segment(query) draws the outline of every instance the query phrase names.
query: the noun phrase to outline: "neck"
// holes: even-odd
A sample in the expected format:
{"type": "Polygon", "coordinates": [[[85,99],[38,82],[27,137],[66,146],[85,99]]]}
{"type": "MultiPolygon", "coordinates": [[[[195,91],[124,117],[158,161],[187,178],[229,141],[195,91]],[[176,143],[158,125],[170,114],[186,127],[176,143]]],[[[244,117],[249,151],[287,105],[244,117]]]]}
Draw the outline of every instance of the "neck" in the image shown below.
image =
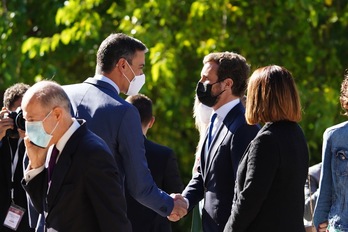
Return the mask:
{"type": "Polygon", "coordinates": [[[217,103],[212,107],[215,111],[227,103],[239,98],[240,97],[237,97],[233,95],[226,95],[228,96],[221,95],[221,96],[217,103]]]}

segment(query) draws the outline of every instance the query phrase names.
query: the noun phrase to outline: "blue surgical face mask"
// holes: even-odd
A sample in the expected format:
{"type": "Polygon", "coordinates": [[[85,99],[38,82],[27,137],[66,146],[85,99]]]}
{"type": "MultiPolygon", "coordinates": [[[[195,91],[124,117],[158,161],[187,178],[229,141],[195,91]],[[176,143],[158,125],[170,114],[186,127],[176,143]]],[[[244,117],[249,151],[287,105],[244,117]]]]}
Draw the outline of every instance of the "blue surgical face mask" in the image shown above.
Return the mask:
{"type": "Polygon", "coordinates": [[[52,111],[52,109],[42,121],[26,121],[26,133],[28,136],[31,142],[37,146],[44,148],[46,148],[48,145],[53,136],[52,135],[55,130],[57,127],[59,122],[58,121],[54,128],[50,134],[46,133],[46,132],[44,128],[43,123],[48,117],[51,113],[52,111]]]}

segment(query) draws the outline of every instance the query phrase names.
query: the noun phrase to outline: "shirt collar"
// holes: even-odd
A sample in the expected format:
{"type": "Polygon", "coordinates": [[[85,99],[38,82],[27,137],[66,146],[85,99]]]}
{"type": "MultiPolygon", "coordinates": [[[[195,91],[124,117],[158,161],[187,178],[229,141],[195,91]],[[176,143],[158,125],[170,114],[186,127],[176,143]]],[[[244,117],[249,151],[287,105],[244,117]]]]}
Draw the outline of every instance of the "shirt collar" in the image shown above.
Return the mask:
{"type": "Polygon", "coordinates": [[[236,99],[231,101],[223,105],[214,112],[215,113],[217,113],[218,117],[218,118],[223,119],[224,119],[231,109],[235,107],[240,101],[240,99],[238,98],[236,99]]]}
{"type": "Polygon", "coordinates": [[[119,88],[115,82],[114,82],[109,78],[100,74],[95,74],[94,78],[98,80],[103,81],[110,84],[111,85],[116,89],[117,93],[121,93],[120,92],[119,88]]]}
{"type": "Polygon", "coordinates": [[[71,126],[69,128],[59,140],[56,145],[56,148],[61,152],[65,146],[67,142],[72,135],[80,126],[80,125],[76,119],[74,118],[73,117],[73,122],[71,126]]]}

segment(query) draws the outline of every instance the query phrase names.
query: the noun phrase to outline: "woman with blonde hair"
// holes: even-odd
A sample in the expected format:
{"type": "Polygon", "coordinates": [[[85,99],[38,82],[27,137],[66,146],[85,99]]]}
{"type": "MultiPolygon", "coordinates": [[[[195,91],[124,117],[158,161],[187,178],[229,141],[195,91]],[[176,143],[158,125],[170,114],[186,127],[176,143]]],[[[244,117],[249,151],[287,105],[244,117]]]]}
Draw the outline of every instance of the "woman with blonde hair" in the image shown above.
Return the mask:
{"type": "Polygon", "coordinates": [[[272,65],[257,69],[250,78],[247,89],[246,112],[246,121],[250,124],[265,124],[250,143],[241,160],[238,168],[233,203],[230,217],[225,227],[224,232],[266,231],[270,232],[289,231],[304,232],[303,218],[304,206],[304,185],[307,177],[308,165],[308,148],[304,134],[298,123],[301,119],[301,108],[299,95],[293,78],[290,72],[283,67],[272,65]]]}

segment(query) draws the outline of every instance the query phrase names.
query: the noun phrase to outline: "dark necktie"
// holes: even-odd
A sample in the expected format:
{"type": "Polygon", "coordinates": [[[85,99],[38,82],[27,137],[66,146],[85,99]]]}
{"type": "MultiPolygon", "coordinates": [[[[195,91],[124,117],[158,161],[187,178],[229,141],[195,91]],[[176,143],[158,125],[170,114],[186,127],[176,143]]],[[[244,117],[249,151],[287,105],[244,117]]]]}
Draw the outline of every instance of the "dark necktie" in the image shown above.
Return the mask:
{"type": "Polygon", "coordinates": [[[50,181],[52,176],[52,175],[56,162],[59,152],[59,151],[56,147],[55,145],[52,150],[51,156],[49,161],[48,170],[48,181],[50,181]]]}
{"type": "Polygon", "coordinates": [[[209,129],[208,136],[208,147],[209,149],[213,138],[212,137],[212,131],[214,126],[214,122],[217,116],[217,115],[218,114],[214,113],[211,118],[209,129]]]}

